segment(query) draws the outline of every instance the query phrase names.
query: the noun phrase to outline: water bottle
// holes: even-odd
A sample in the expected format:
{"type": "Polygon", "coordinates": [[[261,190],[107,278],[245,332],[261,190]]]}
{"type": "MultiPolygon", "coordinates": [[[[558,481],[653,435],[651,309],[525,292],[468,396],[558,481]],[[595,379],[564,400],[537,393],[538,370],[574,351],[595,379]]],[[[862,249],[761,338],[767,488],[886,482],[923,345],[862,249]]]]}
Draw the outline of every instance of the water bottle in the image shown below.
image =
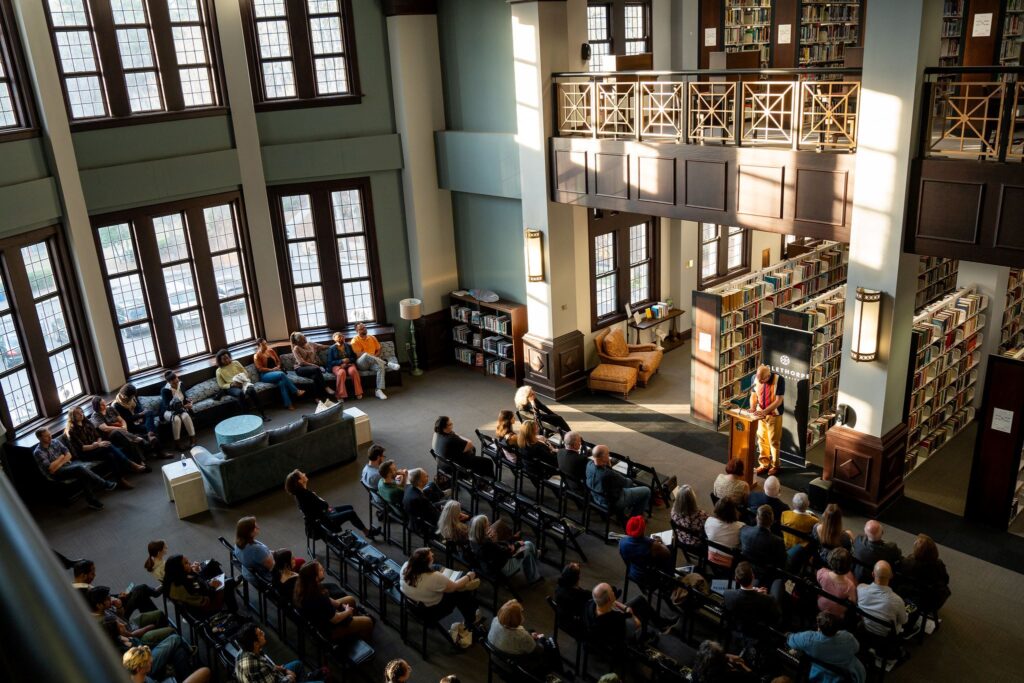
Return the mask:
{"type": "Polygon", "coordinates": [[[181,464],[183,468],[187,467],[187,460],[186,456],[184,452],[181,452],[180,458],[181,464]]]}

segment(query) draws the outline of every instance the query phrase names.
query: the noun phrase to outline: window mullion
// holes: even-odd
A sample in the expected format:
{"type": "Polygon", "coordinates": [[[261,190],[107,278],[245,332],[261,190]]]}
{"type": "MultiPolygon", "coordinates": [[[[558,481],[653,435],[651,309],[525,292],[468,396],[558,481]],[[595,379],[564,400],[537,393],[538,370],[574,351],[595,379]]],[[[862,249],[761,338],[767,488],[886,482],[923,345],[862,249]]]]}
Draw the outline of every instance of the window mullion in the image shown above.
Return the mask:
{"type": "Polygon", "coordinates": [[[315,240],[317,244],[321,282],[323,290],[325,314],[328,326],[335,328],[344,327],[347,320],[340,274],[337,237],[335,230],[329,191],[318,189],[309,193],[312,210],[315,240]]]}
{"type": "Polygon", "coordinates": [[[158,78],[165,100],[165,107],[167,111],[179,111],[185,109],[170,19],[170,15],[167,3],[163,1],[147,3],[151,28],[150,34],[156,58],[158,73],[158,78]]]}
{"type": "Polygon", "coordinates": [[[227,346],[217,290],[203,207],[195,207],[185,210],[185,219],[188,237],[191,247],[193,271],[196,280],[197,296],[201,310],[210,350],[216,350],[227,346]]]}
{"type": "Polygon", "coordinates": [[[158,363],[165,366],[176,366],[180,359],[177,342],[171,317],[172,313],[163,275],[163,266],[161,262],[152,220],[149,216],[133,219],[132,225],[136,238],[138,266],[150,307],[149,311],[157,350],[158,363]]]}
{"type": "Polygon", "coordinates": [[[35,388],[36,400],[42,415],[49,416],[58,415],[61,411],[57,388],[53,373],[49,372],[50,364],[44,336],[38,317],[26,269],[19,250],[11,250],[5,256],[9,289],[7,293],[11,302],[11,311],[21,332],[23,343],[22,353],[24,366],[35,388]]]}
{"type": "Polygon", "coordinates": [[[717,276],[724,277],[728,271],[728,227],[719,224],[718,229],[718,244],[717,255],[718,259],[717,276]]]}
{"type": "Polygon", "coordinates": [[[315,73],[312,55],[308,8],[305,0],[286,0],[288,4],[288,20],[289,34],[292,41],[292,52],[294,63],[297,98],[310,99],[317,97],[315,73]]]}
{"type": "Polygon", "coordinates": [[[98,65],[107,93],[110,117],[132,116],[118,44],[115,26],[109,0],[91,0],[86,4],[87,10],[92,9],[92,24],[94,32],[95,49],[98,54],[99,61],[98,65]]]}

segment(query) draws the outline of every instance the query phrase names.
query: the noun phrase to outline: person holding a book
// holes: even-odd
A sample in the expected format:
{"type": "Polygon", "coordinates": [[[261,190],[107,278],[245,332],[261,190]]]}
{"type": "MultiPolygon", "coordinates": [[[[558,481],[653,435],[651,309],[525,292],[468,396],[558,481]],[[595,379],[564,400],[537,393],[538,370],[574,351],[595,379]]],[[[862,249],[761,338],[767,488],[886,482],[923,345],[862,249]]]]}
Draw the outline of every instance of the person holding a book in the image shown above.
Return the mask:
{"type": "Polygon", "coordinates": [[[779,452],[782,428],[783,398],[785,387],[784,378],[772,372],[767,365],[762,364],[758,367],[751,390],[750,409],[759,420],[757,430],[760,466],[756,470],[757,475],[777,475],[780,468],[779,452]]]}

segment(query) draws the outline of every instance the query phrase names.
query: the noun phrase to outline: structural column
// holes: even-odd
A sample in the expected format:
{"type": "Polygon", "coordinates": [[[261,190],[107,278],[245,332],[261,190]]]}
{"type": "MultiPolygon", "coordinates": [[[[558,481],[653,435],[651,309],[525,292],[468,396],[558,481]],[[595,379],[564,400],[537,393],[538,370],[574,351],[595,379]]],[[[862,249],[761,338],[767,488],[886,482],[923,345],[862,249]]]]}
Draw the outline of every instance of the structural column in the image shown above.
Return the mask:
{"type": "Polygon", "coordinates": [[[544,395],[559,398],[581,388],[585,382],[583,335],[577,328],[577,259],[573,212],[571,207],[550,202],[548,140],[553,134],[554,97],[551,76],[553,72],[583,68],[579,58],[579,46],[585,37],[569,30],[568,13],[585,13],[585,3],[580,0],[568,2],[531,0],[511,3],[517,119],[517,142],[519,147],[523,228],[541,231],[543,243],[543,280],[527,282],[528,333],[524,339],[527,382],[544,395]]]}
{"type": "Polygon", "coordinates": [[[14,2],[30,73],[38,100],[38,112],[48,155],[50,170],[56,179],[62,205],[65,230],[81,295],[97,365],[101,388],[111,390],[122,385],[126,379],[118,349],[120,345],[106,296],[102,273],[80,176],[59,74],[42,2],[14,2]]]}
{"type": "Polygon", "coordinates": [[[924,34],[925,12],[936,9],[930,0],[907,0],[896,3],[874,3],[867,15],[866,35],[888,36],[893,26],[901,27],[900,40],[876,42],[865,54],[862,83],[846,309],[838,403],[849,407],[846,426],[835,426],[827,433],[824,472],[838,493],[874,511],[902,495],[907,432],[903,417],[915,299],[917,256],[903,254],[903,225],[922,78],[922,52],[928,52],[933,36],[924,34]],[[883,293],[878,359],[872,362],[855,362],[850,357],[856,287],[879,290],[883,293]]]}

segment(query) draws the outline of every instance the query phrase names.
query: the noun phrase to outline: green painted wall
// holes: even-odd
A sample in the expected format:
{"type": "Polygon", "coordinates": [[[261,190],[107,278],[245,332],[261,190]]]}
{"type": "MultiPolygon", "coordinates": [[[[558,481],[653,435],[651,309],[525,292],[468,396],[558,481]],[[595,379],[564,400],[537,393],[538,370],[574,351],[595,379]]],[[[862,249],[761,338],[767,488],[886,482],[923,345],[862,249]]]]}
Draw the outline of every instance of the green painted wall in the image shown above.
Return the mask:
{"type": "Polygon", "coordinates": [[[226,115],[213,116],[77,132],[73,133],[73,144],[79,168],[84,170],[201,154],[234,148],[230,118],[226,115]]]}
{"type": "Polygon", "coordinates": [[[482,133],[459,131],[436,131],[435,136],[435,147],[437,159],[439,186],[448,190],[516,199],[521,197],[520,184],[519,150],[513,133],[482,133]]]}
{"type": "Polygon", "coordinates": [[[13,235],[40,227],[51,225],[60,219],[62,210],[56,184],[49,171],[42,138],[31,138],[0,144],[0,216],[0,237],[13,235]]]}
{"type": "Polygon", "coordinates": [[[517,200],[457,192],[451,192],[456,231],[456,248],[460,288],[485,288],[497,292],[500,296],[522,303],[526,303],[525,265],[521,203],[517,200]]]}

